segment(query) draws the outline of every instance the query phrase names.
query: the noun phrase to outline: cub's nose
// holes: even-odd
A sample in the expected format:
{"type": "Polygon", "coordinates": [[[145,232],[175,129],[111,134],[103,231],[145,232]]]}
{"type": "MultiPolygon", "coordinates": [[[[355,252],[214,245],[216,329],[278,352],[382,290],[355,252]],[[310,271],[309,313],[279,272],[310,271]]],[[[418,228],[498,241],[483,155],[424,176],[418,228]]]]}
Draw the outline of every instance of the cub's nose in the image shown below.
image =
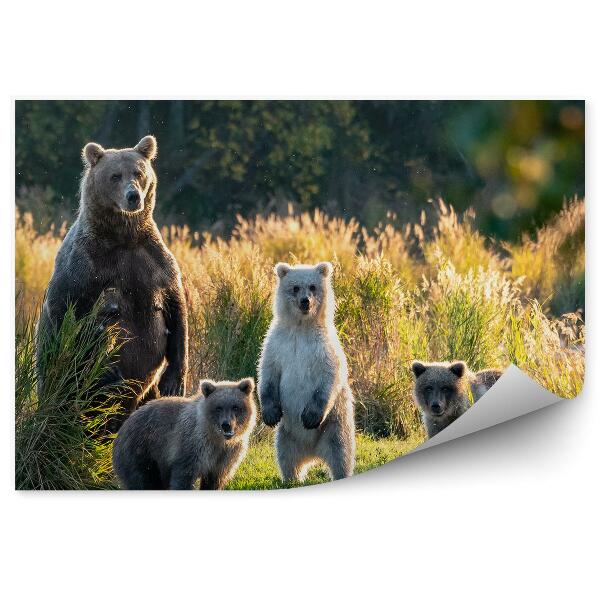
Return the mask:
{"type": "Polygon", "coordinates": [[[430,407],[431,408],[431,412],[435,414],[439,414],[442,412],[442,408],[440,404],[438,403],[432,403],[430,407]]]}
{"type": "Polygon", "coordinates": [[[137,190],[129,190],[126,194],[126,200],[130,208],[135,208],[139,205],[140,201],[140,196],[137,190]]]}
{"type": "Polygon", "coordinates": [[[231,433],[232,430],[231,425],[228,421],[224,421],[221,425],[221,427],[224,433],[231,433]]]}
{"type": "Polygon", "coordinates": [[[310,302],[308,297],[304,297],[300,299],[299,305],[301,309],[304,313],[308,311],[310,306],[310,302]]]}

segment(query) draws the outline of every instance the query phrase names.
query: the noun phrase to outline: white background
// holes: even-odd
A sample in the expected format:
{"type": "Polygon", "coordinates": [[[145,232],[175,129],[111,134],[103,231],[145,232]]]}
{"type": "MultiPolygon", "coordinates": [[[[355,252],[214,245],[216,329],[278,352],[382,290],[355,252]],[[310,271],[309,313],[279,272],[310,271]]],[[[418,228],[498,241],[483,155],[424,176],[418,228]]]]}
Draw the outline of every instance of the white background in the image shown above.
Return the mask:
{"type": "Polygon", "coordinates": [[[598,310],[598,235],[591,235],[600,224],[594,201],[598,110],[598,19],[587,2],[512,2],[324,2],[213,2],[211,8],[194,8],[187,2],[56,1],[5,3],[1,9],[2,161],[2,358],[6,383],[1,402],[2,481],[0,589],[7,597],[82,598],[243,596],[267,598],[375,597],[464,598],[596,598],[599,523],[598,310]],[[13,351],[14,263],[13,237],[14,149],[13,98],[95,98],[583,98],[587,99],[588,323],[588,367],[585,393],[579,398],[503,426],[439,447],[345,482],[288,492],[191,494],[63,493],[14,493],[13,351]]]}

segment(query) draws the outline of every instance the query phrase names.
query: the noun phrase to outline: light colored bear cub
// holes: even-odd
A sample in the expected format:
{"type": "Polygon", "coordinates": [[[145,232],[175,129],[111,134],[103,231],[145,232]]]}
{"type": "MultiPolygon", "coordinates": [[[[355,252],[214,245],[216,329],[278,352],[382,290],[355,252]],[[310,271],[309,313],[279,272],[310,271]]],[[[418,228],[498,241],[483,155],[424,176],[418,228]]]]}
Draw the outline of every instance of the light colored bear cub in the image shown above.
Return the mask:
{"type": "Polygon", "coordinates": [[[331,279],[333,269],[330,262],[322,262],[315,266],[299,265],[293,267],[286,263],[278,263],[274,269],[278,277],[274,301],[274,317],[264,342],[259,365],[259,395],[264,423],[277,428],[275,438],[276,456],[283,480],[302,480],[311,464],[320,459],[328,466],[333,480],[352,475],[355,461],[355,436],[353,398],[348,382],[347,362],[334,325],[335,302],[331,279]]]}

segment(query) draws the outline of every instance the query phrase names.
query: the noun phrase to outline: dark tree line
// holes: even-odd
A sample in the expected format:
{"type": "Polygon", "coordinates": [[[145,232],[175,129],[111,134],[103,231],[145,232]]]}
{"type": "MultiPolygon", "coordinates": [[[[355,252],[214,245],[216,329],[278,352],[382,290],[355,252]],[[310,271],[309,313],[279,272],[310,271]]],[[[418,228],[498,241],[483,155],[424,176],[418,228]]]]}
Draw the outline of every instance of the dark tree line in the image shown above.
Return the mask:
{"type": "Polygon", "coordinates": [[[479,216],[479,224],[487,233],[504,238],[516,237],[522,229],[535,226],[560,208],[565,197],[584,194],[584,103],[573,101],[171,101],[17,101],[16,106],[16,191],[18,208],[32,211],[41,229],[53,221],[72,220],[77,204],[77,190],[81,167],[79,152],[85,143],[93,140],[107,147],[133,146],[141,136],[151,132],[158,138],[159,220],[226,232],[238,212],[244,215],[284,208],[289,201],[302,209],[322,208],[332,214],[355,217],[372,227],[391,210],[402,218],[415,219],[430,198],[441,196],[461,210],[473,205],[479,216]]]}

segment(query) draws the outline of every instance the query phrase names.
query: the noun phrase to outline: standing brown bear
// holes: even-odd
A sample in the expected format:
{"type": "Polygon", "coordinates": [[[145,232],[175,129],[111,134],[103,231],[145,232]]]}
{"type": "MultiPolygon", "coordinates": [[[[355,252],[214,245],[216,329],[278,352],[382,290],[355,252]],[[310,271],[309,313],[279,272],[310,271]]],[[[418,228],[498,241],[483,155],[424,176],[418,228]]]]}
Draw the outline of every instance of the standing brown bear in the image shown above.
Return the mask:
{"type": "MultiPolygon", "coordinates": [[[[154,136],[145,136],[133,149],[106,149],[95,143],[87,143],[82,152],[85,169],[81,183],[81,199],[78,217],[68,232],[56,257],[54,272],[47,290],[38,328],[38,350],[43,342],[42,336],[51,335],[61,323],[69,304],[74,304],[77,318],[88,313],[100,297],[110,304],[100,310],[123,329],[128,341],[122,347],[114,374],[114,380],[134,380],[139,383],[139,390],[126,400],[124,408],[128,414],[142,401],[162,395],[184,395],[187,366],[187,316],[180,271],[177,262],[165,245],[153,217],[158,179],[151,163],[158,153],[154,136]]],[[[43,371],[37,376],[43,390],[43,371]]]]}

